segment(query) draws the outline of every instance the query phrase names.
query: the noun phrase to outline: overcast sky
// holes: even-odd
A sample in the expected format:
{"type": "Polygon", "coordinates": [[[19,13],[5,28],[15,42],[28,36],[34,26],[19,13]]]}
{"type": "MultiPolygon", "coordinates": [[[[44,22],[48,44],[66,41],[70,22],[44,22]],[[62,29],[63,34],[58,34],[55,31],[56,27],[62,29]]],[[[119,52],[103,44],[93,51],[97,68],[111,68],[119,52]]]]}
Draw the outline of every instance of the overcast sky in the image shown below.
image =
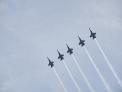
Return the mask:
{"type": "Polygon", "coordinates": [[[83,70],[93,87],[96,92],[107,92],[104,86],[94,68],[89,61],[89,59],[84,50],[84,49],[78,46],[78,40],[77,36],[80,35],[82,39],[86,39],[86,44],[89,51],[95,62],[101,71],[101,72],[114,92],[122,92],[122,90],[117,83],[111,72],[107,66],[105,61],[94,41],[89,38],[90,34],[88,30],[89,27],[97,33],[97,39],[101,45],[103,49],[117,73],[122,81],[122,10],[121,12],[122,6],[122,0],[0,0],[0,92],[64,92],[64,91],[56,77],[52,69],[47,66],[48,62],[46,58],[48,55],[51,59],[55,61],[55,67],[60,76],[69,92],[77,92],[77,91],[68,74],[62,62],[59,62],[57,59],[58,55],[56,51],[58,49],[65,54],[65,61],[68,65],[73,75],[83,92],[90,92],[82,77],[79,73],[73,61],[72,57],[66,54],[67,47],[65,46],[66,42],[69,46],[74,48],[74,54],[79,64],[83,70]]]}

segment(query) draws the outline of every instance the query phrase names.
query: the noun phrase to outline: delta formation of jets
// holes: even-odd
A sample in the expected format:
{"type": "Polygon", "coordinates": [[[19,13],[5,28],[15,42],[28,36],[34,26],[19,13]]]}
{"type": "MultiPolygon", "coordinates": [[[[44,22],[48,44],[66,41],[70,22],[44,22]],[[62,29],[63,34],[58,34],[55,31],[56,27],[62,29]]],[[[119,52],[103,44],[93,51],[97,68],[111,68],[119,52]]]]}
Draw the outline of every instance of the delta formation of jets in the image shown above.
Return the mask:
{"type": "MultiPolygon", "coordinates": [[[[79,40],[79,46],[83,47],[85,44],[85,40],[81,39],[80,36],[78,36],[79,40]]],[[[58,59],[61,61],[64,60],[64,54],[60,53],[58,49],[57,51],[59,56],[58,55],[58,59]]],[[[95,33],[89,28],[90,33],[91,33],[89,37],[93,39],[97,38],[96,37],[96,33],[95,33]]],[[[70,55],[74,54],[73,53],[73,48],[70,48],[66,43],[67,49],[68,47],[67,53],[70,55]]],[[[47,58],[49,62],[48,67],[49,65],[52,69],[54,66],[54,61],[50,60],[47,56],[47,58]]]]}

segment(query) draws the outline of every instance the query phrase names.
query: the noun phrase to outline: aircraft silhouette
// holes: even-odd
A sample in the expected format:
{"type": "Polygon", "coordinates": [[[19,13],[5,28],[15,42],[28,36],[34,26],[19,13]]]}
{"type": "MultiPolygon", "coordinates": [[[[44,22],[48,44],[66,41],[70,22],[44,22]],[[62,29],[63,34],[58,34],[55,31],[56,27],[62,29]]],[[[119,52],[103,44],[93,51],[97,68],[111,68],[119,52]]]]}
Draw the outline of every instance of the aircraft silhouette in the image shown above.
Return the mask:
{"type": "Polygon", "coordinates": [[[73,48],[70,48],[66,43],[67,49],[68,47],[67,53],[71,54],[69,55],[73,54],[73,48]]]}
{"type": "Polygon", "coordinates": [[[95,39],[96,37],[96,33],[92,32],[92,31],[89,27],[90,33],[91,31],[90,38],[95,39]]]}
{"type": "Polygon", "coordinates": [[[80,43],[79,41],[79,45],[83,47],[85,44],[85,40],[83,40],[78,36],[80,43]]]}
{"type": "Polygon", "coordinates": [[[60,61],[64,60],[64,55],[62,54],[57,50],[58,54],[59,54],[58,58],[60,61]]]}
{"type": "Polygon", "coordinates": [[[52,67],[50,68],[54,67],[54,62],[52,61],[47,57],[47,58],[49,62],[48,66],[52,67]]]}

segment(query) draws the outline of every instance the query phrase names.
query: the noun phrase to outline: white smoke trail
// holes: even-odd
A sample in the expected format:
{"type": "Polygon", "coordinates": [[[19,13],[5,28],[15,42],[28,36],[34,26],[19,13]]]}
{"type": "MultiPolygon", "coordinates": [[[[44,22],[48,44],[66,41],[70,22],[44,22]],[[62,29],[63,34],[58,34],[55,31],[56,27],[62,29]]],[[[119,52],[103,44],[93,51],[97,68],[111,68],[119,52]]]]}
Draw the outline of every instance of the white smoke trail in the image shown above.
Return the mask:
{"type": "Polygon", "coordinates": [[[91,56],[86,47],[84,47],[84,49],[91,62],[98,74],[103,83],[106,88],[108,92],[112,92],[111,88],[109,86],[102,75],[99,69],[96,65],[91,56]]]}
{"type": "Polygon", "coordinates": [[[91,92],[95,92],[88,80],[85,74],[82,70],[77,61],[74,55],[72,55],[72,57],[80,73],[83,77],[87,85],[91,92]]]}
{"type": "Polygon", "coordinates": [[[108,66],[112,72],[114,76],[118,82],[118,83],[121,87],[122,89],[122,83],[117,74],[116,73],[116,72],[111,64],[109,60],[105,54],[98,41],[95,39],[95,41],[97,45],[103,56],[106,61],[106,62],[108,66]]]}
{"type": "Polygon", "coordinates": [[[67,65],[64,60],[63,62],[65,67],[69,75],[72,80],[78,91],[79,92],[81,92],[81,90],[74,78],[67,65]]]}
{"type": "Polygon", "coordinates": [[[65,92],[68,92],[62,81],[54,67],[53,66],[53,70],[56,76],[59,81],[65,92]]]}

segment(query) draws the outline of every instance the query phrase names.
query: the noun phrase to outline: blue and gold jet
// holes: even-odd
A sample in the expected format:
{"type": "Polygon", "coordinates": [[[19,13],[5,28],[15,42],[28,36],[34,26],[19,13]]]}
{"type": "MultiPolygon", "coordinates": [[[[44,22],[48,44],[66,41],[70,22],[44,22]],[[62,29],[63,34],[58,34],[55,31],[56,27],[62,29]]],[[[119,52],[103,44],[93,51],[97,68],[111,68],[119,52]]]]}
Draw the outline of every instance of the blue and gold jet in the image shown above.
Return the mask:
{"type": "Polygon", "coordinates": [[[90,33],[90,38],[95,39],[96,37],[96,33],[92,32],[93,31],[89,28],[91,35],[90,33]]]}
{"type": "Polygon", "coordinates": [[[52,61],[47,57],[47,58],[49,62],[48,66],[52,67],[50,68],[54,67],[54,62],[52,61]]]}
{"type": "Polygon", "coordinates": [[[60,61],[64,60],[64,54],[61,54],[58,49],[57,51],[59,55],[58,58],[60,61]]]}
{"type": "Polygon", "coordinates": [[[78,36],[80,43],[79,41],[79,45],[83,47],[85,44],[85,40],[83,40],[78,36]]]}
{"type": "Polygon", "coordinates": [[[70,55],[74,54],[73,53],[73,48],[70,48],[66,43],[67,49],[68,47],[67,53],[70,55]]]}

